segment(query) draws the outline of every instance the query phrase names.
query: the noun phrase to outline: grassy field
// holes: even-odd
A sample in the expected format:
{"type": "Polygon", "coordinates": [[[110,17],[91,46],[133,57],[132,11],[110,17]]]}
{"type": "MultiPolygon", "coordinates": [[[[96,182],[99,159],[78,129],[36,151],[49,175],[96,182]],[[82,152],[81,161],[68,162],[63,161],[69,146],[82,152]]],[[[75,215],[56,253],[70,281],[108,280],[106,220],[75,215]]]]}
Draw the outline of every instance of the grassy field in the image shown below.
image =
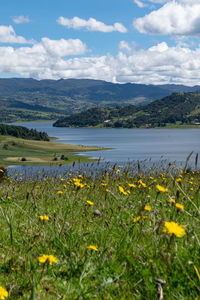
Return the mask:
{"type": "Polygon", "coordinates": [[[5,166],[17,164],[25,164],[58,165],[71,164],[71,163],[80,161],[81,162],[86,162],[91,160],[88,157],[75,154],[74,152],[80,152],[100,150],[96,147],[90,147],[79,145],[75,145],[63,144],[54,142],[50,142],[30,140],[26,140],[18,138],[7,136],[0,136],[0,165],[5,166]]]}
{"type": "Polygon", "coordinates": [[[0,241],[1,248],[0,261],[0,296],[4,294],[1,299],[36,299],[139,299],[199,299],[200,291],[200,189],[199,185],[200,171],[186,171],[172,166],[170,170],[162,173],[156,166],[145,173],[136,167],[123,168],[122,166],[116,166],[95,176],[85,173],[84,169],[76,172],[71,169],[65,176],[56,178],[23,179],[19,173],[13,178],[3,177],[5,173],[1,169],[0,198],[0,226],[1,230],[0,241]]]}

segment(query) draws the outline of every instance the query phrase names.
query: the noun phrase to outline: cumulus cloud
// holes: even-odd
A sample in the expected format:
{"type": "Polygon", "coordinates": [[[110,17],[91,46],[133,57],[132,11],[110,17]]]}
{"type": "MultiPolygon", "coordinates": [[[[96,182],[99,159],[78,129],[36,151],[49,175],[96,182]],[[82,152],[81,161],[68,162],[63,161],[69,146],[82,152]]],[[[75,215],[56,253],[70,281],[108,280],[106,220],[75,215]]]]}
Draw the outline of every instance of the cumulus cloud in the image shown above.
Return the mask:
{"type": "Polygon", "coordinates": [[[200,5],[199,0],[178,0],[176,1],[170,1],[157,10],[155,10],[141,18],[137,18],[133,23],[134,27],[141,33],[145,34],[164,35],[173,35],[196,36],[200,36],[200,5]]]}
{"type": "Polygon", "coordinates": [[[87,51],[87,46],[79,39],[70,39],[66,40],[64,39],[57,40],[53,40],[44,37],[43,39],[42,37],[42,45],[49,54],[51,55],[60,57],[72,55],[79,55],[83,54],[87,51]]]}
{"type": "Polygon", "coordinates": [[[27,44],[32,44],[35,42],[32,40],[27,40],[23,37],[21,36],[17,36],[12,26],[11,25],[9,26],[0,26],[0,43],[10,43],[27,44]]]}
{"type": "Polygon", "coordinates": [[[32,77],[37,79],[82,78],[100,79],[108,81],[121,83],[130,82],[150,84],[160,84],[169,83],[191,85],[195,85],[200,84],[200,78],[199,74],[200,64],[200,47],[193,49],[179,46],[169,47],[165,41],[145,50],[134,46],[136,44],[123,41],[119,44],[119,51],[116,57],[109,54],[102,56],[66,57],[72,53],[77,55],[87,51],[86,46],[81,41],[63,40],[54,41],[44,38],[40,42],[30,46],[20,47],[16,49],[12,47],[0,47],[0,73],[15,74],[24,77],[32,77]],[[63,52],[59,49],[63,45],[63,52]]]}
{"type": "Polygon", "coordinates": [[[102,22],[95,20],[97,19],[91,18],[90,18],[87,20],[82,19],[78,17],[75,17],[71,19],[65,18],[61,16],[57,21],[60,25],[67,26],[65,27],[76,29],[80,29],[84,28],[88,30],[89,31],[111,32],[116,31],[123,33],[127,33],[127,29],[121,23],[117,23],[117,22],[112,25],[107,25],[102,22]]]}
{"type": "Polygon", "coordinates": [[[20,16],[16,16],[12,18],[12,19],[15,24],[27,23],[31,22],[30,21],[29,17],[21,15],[20,16]]]}

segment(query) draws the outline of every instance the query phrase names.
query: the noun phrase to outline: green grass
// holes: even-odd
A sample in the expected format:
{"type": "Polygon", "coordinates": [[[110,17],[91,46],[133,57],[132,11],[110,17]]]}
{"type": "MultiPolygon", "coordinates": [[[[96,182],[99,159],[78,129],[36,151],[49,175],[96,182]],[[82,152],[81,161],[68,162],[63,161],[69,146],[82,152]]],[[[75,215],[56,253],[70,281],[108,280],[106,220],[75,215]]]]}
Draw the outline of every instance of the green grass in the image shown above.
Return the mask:
{"type": "Polygon", "coordinates": [[[46,142],[42,141],[28,140],[6,136],[0,136],[0,165],[5,166],[17,164],[29,164],[52,165],[58,165],[70,164],[77,161],[81,162],[94,161],[86,156],[81,156],[76,154],[75,152],[93,151],[101,149],[97,147],[89,147],[81,145],[74,145],[64,144],[53,142],[46,142]],[[61,154],[68,158],[62,161],[61,154]],[[23,158],[27,159],[24,161],[20,160],[23,158]]]}
{"type": "Polygon", "coordinates": [[[199,299],[200,287],[200,277],[197,272],[200,271],[200,221],[199,172],[182,172],[174,168],[169,172],[159,172],[156,167],[143,175],[132,168],[126,169],[119,167],[106,170],[94,178],[81,170],[77,173],[72,170],[63,177],[54,178],[30,179],[26,181],[18,174],[13,178],[0,182],[0,226],[1,230],[0,241],[1,250],[0,259],[0,284],[9,292],[9,299],[159,299],[163,292],[165,299],[199,299]],[[165,221],[173,221],[185,228],[185,234],[180,237],[163,232],[165,221]],[[40,263],[37,258],[44,254],[52,255],[57,258],[58,262],[51,265],[40,263]],[[164,187],[167,192],[158,192],[157,184],[164,187]],[[45,215],[49,217],[49,221],[42,221],[38,218],[45,215]],[[176,208],[176,202],[185,206],[183,210],[176,208]],[[90,245],[96,246],[98,251],[88,249],[90,245]],[[150,206],[151,210],[145,210],[146,205],[150,206]]]}

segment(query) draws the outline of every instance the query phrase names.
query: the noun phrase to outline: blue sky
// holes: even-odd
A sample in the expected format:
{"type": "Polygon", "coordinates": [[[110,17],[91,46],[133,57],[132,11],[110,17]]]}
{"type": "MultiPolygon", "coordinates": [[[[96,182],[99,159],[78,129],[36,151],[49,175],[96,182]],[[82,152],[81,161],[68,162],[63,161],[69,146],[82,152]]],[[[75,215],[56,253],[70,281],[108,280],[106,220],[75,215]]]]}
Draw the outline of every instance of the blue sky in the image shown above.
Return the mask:
{"type": "Polygon", "coordinates": [[[154,84],[173,83],[191,85],[200,84],[200,49],[199,45],[200,23],[200,0],[103,0],[99,1],[89,0],[1,0],[0,7],[0,77],[32,77],[37,79],[82,78],[90,78],[122,83],[127,82],[154,84]]]}

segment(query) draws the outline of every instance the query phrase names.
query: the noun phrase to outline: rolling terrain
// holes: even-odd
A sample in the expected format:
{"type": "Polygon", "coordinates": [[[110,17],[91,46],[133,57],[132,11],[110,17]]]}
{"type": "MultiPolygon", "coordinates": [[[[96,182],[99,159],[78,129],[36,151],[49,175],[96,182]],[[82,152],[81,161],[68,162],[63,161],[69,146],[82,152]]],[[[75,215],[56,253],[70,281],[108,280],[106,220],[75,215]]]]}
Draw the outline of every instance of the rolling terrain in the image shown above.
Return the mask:
{"type": "Polygon", "coordinates": [[[123,127],[127,128],[140,127],[159,127],[172,126],[174,127],[184,125],[190,126],[188,125],[198,126],[200,123],[200,94],[194,93],[174,93],[171,95],[163,98],[163,99],[154,101],[148,105],[140,106],[131,105],[123,107],[99,108],[101,109],[94,108],[78,114],[63,118],[54,123],[54,127],[88,127],[92,126],[99,127],[123,127]]]}
{"type": "Polygon", "coordinates": [[[0,79],[0,110],[1,108],[0,122],[34,121],[37,120],[56,120],[63,117],[89,109],[103,107],[126,106],[132,104],[137,105],[144,105],[161,98],[169,95],[173,92],[192,92],[200,90],[200,86],[190,87],[179,85],[148,85],[128,83],[124,84],[116,84],[99,80],[81,79],[40,80],[19,78],[11,78],[3,79],[0,79]]]}

